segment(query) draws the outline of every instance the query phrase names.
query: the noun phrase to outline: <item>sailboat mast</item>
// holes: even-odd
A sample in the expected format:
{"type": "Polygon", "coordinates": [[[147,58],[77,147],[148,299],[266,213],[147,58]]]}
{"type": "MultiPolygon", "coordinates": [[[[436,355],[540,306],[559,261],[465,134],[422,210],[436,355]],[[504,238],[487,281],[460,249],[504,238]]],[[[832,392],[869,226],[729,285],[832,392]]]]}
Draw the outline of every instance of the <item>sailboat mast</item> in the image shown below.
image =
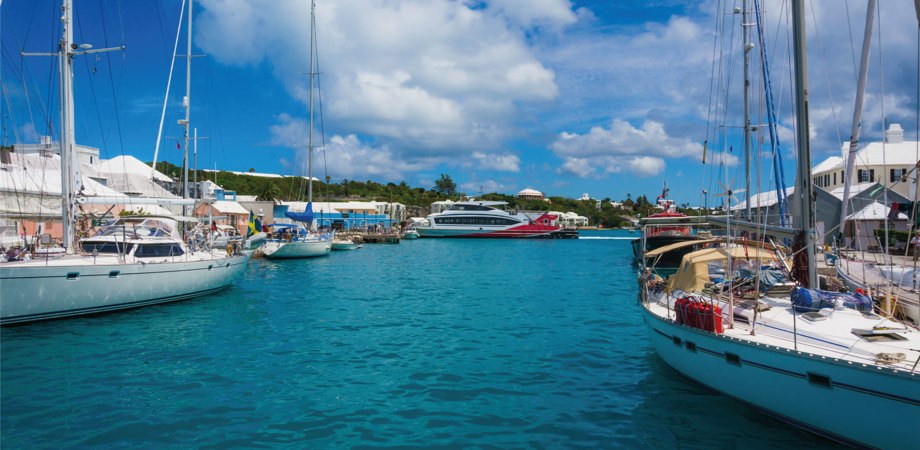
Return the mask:
{"type": "Polygon", "coordinates": [[[810,288],[818,288],[818,281],[816,269],[815,228],[815,217],[813,205],[813,190],[811,176],[811,162],[809,132],[808,100],[805,19],[804,8],[804,0],[792,0],[792,6],[795,84],[797,152],[798,156],[797,184],[794,194],[798,199],[800,221],[799,228],[804,235],[805,251],[807,258],[808,283],[810,288]]]}
{"type": "MultiPolygon", "coordinates": [[[[188,185],[189,171],[189,152],[188,154],[189,142],[190,110],[190,92],[192,45],[192,16],[193,0],[189,0],[188,8],[187,45],[186,60],[187,64],[186,79],[186,94],[182,101],[185,108],[185,119],[179,122],[184,126],[184,143],[183,170],[183,198],[189,198],[189,189],[188,185]]],[[[183,205],[183,215],[189,216],[188,205],[183,205]]]]}
{"type": "Polygon", "coordinates": [[[849,195],[855,161],[861,126],[861,118],[864,93],[866,85],[871,38],[873,30],[876,0],[868,0],[865,29],[858,77],[856,97],[848,153],[844,175],[844,186],[842,207],[838,232],[843,237],[848,208],[849,195]]]}
{"type": "Polygon", "coordinates": [[[73,253],[75,207],[74,202],[74,191],[79,188],[75,173],[74,148],[75,137],[74,126],[73,71],[73,51],[77,47],[73,42],[73,13],[71,0],[63,0],[62,5],[63,14],[62,18],[64,38],[60,45],[59,56],[61,60],[62,94],[62,143],[61,154],[63,245],[68,253],[73,253]]]}
{"type": "Polygon", "coordinates": [[[311,0],[311,16],[310,39],[310,66],[309,107],[309,127],[308,150],[308,202],[312,204],[312,169],[314,112],[314,63],[315,7],[315,1],[311,0]]]}
{"type": "Polygon", "coordinates": [[[743,0],[742,22],[744,62],[743,66],[744,72],[744,94],[743,98],[744,106],[744,143],[746,186],[745,194],[748,199],[745,203],[746,205],[746,217],[749,222],[752,218],[750,200],[752,194],[751,187],[751,151],[750,147],[751,132],[750,109],[750,88],[751,84],[749,66],[749,54],[754,45],[750,40],[749,26],[752,25],[747,22],[748,16],[748,0],[743,0]]]}

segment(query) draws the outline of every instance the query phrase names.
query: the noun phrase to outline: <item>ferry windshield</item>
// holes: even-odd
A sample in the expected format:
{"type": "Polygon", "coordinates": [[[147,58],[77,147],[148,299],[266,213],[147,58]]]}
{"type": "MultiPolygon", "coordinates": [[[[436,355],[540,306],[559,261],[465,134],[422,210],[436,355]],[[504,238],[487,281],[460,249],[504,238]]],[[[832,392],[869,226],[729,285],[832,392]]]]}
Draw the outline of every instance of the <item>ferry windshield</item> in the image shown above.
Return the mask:
{"type": "Polygon", "coordinates": [[[479,205],[465,204],[455,204],[450,206],[447,210],[452,211],[488,211],[497,209],[491,207],[479,205]]]}

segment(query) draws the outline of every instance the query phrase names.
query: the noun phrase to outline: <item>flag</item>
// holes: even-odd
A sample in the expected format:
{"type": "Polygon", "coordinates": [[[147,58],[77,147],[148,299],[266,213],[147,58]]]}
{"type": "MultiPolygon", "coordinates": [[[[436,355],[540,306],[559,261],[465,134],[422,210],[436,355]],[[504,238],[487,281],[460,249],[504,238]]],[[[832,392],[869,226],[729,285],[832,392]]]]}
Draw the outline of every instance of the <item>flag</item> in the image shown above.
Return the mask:
{"type": "Polygon", "coordinates": [[[213,221],[210,226],[211,231],[216,231],[217,229],[216,225],[213,221]]]}
{"type": "Polygon", "coordinates": [[[254,235],[262,231],[262,225],[260,220],[256,217],[252,211],[250,211],[248,226],[247,232],[246,236],[249,237],[254,235]]]}
{"type": "Polygon", "coordinates": [[[181,147],[178,141],[177,144],[177,150],[180,150],[181,152],[181,147]]]}

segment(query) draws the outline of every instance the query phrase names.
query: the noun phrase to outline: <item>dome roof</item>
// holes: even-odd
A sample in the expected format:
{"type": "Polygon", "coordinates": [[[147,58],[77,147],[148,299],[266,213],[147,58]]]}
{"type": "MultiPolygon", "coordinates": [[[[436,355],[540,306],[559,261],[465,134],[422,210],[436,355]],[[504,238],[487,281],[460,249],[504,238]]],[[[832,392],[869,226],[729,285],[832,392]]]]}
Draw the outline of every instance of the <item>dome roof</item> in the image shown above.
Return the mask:
{"type": "Polygon", "coordinates": [[[518,196],[527,195],[534,195],[541,196],[545,195],[541,192],[530,188],[526,188],[517,193],[518,196]]]}

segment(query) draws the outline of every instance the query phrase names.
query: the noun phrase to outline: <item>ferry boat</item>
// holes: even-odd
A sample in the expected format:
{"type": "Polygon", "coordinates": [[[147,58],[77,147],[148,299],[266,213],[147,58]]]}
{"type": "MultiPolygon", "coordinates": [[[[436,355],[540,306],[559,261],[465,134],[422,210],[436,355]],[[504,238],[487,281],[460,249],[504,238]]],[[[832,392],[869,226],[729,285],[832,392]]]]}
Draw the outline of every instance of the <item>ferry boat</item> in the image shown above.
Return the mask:
{"type": "Polygon", "coordinates": [[[507,205],[505,201],[488,201],[468,200],[455,203],[443,212],[430,215],[425,219],[412,226],[422,238],[450,237],[457,238],[534,238],[549,237],[564,230],[556,223],[557,215],[542,213],[528,213],[499,209],[498,206],[507,205]]]}

